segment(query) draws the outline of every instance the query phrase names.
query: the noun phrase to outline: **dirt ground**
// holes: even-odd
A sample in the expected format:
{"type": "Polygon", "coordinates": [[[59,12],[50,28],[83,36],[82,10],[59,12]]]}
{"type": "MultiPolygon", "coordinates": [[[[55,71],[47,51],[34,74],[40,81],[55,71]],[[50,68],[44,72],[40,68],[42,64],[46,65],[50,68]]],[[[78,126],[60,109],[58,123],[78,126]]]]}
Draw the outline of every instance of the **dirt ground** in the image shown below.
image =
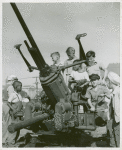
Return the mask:
{"type": "MultiPolygon", "coordinates": [[[[69,137],[65,137],[67,138],[65,140],[63,135],[61,139],[64,139],[65,142],[61,143],[56,143],[58,142],[53,141],[53,139],[49,142],[48,138],[47,140],[44,139],[43,141],[41,138],[41,140],[36,136],[33,137],[35,138],[30,138],[31,136],[29,135],[33,134],[32,131],[26,129],[22,129],[20,132],[20,135],[16,144],[12,145],[3,145],[3,147],[108,147],[107,142],[106,129],[105,125],[104,127],[96,127],[98,128],[94,131],[83,131],[81,135],[76,138],[75,137],[71,138],[71,136],[69,137]],[[77,145],[74,143],[78,142],[80,143],[77,145]],[[69,138],[69,143],[67,139],[69,138]],[[66,140],[67,140],[67,142],[65,141],[66,140]],[[28,143],[27,141],[28,139],[28,143]],[[76,142],[75,141],[76,139],[76,142]]],[[[49,136],[48,137],[49,139],[49,136]]]]}

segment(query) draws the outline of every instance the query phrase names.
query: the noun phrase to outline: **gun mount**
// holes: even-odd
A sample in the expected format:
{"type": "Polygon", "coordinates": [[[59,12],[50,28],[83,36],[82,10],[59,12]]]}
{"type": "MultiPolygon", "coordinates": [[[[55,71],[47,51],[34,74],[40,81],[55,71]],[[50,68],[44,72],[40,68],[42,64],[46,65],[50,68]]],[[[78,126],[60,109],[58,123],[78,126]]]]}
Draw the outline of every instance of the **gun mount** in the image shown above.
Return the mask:
{"type": "MultiPolygon", "coordinates": [[[[89,111],[85,111],[85,113],[78,113],[78,109],[79,105],[83,105],[83,107],[86,107],[86,102],[83,101],[79,99],[78,93],[75,93],[71,94],[65,82],[61,73],[61,70],[86,62],[84,54],[84,50],[81,51],[80,56],[81,61],[67,66],[63,66],[59,68],[57,67],[52,67],[47,65],[35,42],[31,34],[20,13],[15,3],[11,3],[11,5],[23,29],[28,38],[29,41],[32,47],[30,47],[26,40],[24,42],[37,67],[35,67],[31,66],[24,56],[20,50],[20,45],[16,45],[15,48],[18,49],[27,66],[28,67],[30,72],[34,69],[39,70],[40,72],[40,81],[43,88],[47,96],[49,109],[43,109],[42,104],[35,104],[27,105],[26,104],[25,112],[24,121],[17,123],[16,123],[9,125],[8,130],[12,133],[26,127],[34,125],[36,123],[40,123],[40,124],[44,123],[48,131],[52,130],[55,132],[68,132],[71,128],[79,130],[95,130],[96,126],[95,125],[95,113],[90,113],[89,111]],[[38,112],[34,113],[34,115],[32,115],[35,109],[35,105],[38,105],[38,112]],[[82,51],[83,53],[83,57],[81,57],[82,55],[82,51]],[[53,112],[54,113],[49,113],[49,112],[53,112]]],[[[81,35],[86,37],[86,34],[81,35]]],[[[41,125],[40,130],[43,129],[41,125]]]]}

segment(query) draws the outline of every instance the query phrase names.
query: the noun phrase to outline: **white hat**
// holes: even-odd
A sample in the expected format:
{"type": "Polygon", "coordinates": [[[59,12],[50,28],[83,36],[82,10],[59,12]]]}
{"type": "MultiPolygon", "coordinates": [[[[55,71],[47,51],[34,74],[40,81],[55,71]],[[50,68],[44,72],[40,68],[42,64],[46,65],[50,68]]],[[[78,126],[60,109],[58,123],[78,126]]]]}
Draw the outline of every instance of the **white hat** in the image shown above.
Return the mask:
{"type": "Polygon", "coordinates": [[[118,85],[120,84],[120,79],[119,75],[113,72],[109,72],[108,75],[108,77],[113,84],[118,85]]]}
{"type": "Polygon", "coordinates": [[[11,75],[8,77],[8,81],[14,80],[18,80],[18,79],[15,75],[11,75]]]}

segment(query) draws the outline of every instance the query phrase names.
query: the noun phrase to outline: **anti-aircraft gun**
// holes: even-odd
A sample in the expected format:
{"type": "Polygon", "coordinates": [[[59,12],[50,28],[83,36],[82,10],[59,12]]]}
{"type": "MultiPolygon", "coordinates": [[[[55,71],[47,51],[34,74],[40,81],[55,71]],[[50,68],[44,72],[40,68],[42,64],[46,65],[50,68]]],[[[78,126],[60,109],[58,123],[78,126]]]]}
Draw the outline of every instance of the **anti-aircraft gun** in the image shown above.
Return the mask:
{"type": "MultiPolygon", "coordinates": [[[[20,50],[21,45],[17,45],[15,46],[19,51],[27,66],[29,71],[32,72],[34,68],[35,69],[40,71],[40,80],[42,87],[46,94],[48,98],[49,104],[49,108],[44,112],[40,111],[36,113],[35,112],[35,116],[32,116],[33,106],[33,104],[29,104],[26,109],[24,122],[23,121],[9,125],[8,130],[12,133],[23,128],[29,127],[34,125],[34,128],[36,128],[36,124],[41,124],[41,128],[44,124],[45,124],[48,129],[48,132],[53,130],[53,133],[64,133],[68,132],[67,133],[71,130],[75,131],[76,130],[95,130],[95,126],[94,113],[90,113],[86,111],[86,112],[82,114],[78,114],[78,108],[80,104],[86,105],[86,103],[79,99],[79,94],[75,92],[72,96],[65,82],[61,73],[61,70],[74,66],[82,63],[87,61],[85,60],[81,60],[80,62],[72,64],[73,65],[63,66],[59,68],[57,67],[52,67],[47,65],[35,42],[29,30],[18,9],[15,3],[11,3],[11,5],[29,41],[32,47],[30,47],[27,41],[24,41],[25,44],[37,67],[35,67],[31,66],[20,50]],[[42,124],[43,121],[43,125],[42,124]]],[[[34,109],[37,107],[39,111],[42,105],[38,103],[34,105],[34,109]]],[[[83,47],[80,53],[80,56],[82,56],[82,51],[84,54],[83,47]]],[[[85,37],[86,34],[81,35],[85,37]]]]}

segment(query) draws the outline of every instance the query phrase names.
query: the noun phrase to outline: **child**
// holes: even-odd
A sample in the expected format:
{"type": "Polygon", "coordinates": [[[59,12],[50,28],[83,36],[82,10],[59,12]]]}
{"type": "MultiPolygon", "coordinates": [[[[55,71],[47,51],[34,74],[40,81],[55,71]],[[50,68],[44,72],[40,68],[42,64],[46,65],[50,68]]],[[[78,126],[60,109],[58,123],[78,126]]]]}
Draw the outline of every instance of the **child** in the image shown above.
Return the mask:
{"type": "MultiPolygon", "coordinates": [[[[71,84],[73,83],[82,84],[83,84],[88,81],[89,81],[89,77],[87,72],[86,71],[86,67],[85,63],[84,63],[74,66],[74,70],[72,71],[70,76],[69,77],[69,87],[72,92],[71,84]]],[[[75,63],[81,61],[77,59],[78,60],[76,60],[72,63],[75,63]]]]}
{"type": "MultiPolygon", "coordinates": [[[[16,132],[12,134],[8,132],[8,127],[12,122],[13,120],[14,122],[13,117],[12,119],[9,113],[10,108],[8,107],[7,108],[7,105],[4,105],[3,108],[3,143],[5,143],[14,144],[16,139],[17,132],[16,132]]],[[[22,83],[18,81],[14,81],[13,86],[14,89],[13,94],[12,92],[8,100],[8,105],[9,106],[13,109],[13,114],[14,114],[21,110],[22,106],[22,98],[20,94],[18,93],[21,91],[22,87],[22,83]]]]}
{"type": "MultiPolygon", "coordinates": [[[[75,55],[75,49],[72,47],[68,47],[66,51],[66,53],[68,57],[68,59],[64,62],[64,66],[66,66],[72,64],[75,59],[76,61],[77,57],[75,55]]],[[[66,80],[65,78],[66,81],[67,86],[68,85],[69,75],[70,75],[72,71],[72,67],[68,68],[65,70],[66,80]]]]}
{"type": "Polygon", "coordinates": [[[110,91],[106,88],[108,87],[99,84],[100,76],[97,74],[93,74],[89,76],[91,83],[91,87],[90,87],[87,89],[85,97],[88,98],[88,103],[90,107],[90,110],[93,111],[97,111],[97,116],[101,117],[105,122],[108,118],[107,117],[108,107],[108,103],[110,100],[110,91]]]}
{"type": "Polygon", "coordinates": [[[63,64],[60,60],[60,53],[58,52],[54,52],[53,54],[52,52],[50,56],[52,57],[53,65],[59,66],[63,66],[63,64]]]}
{"type": "Polygon", "coordinates": [[[111,110],[113,111],[111,115],[111,119],[109,120],[108,120],[107,124],[107,128],[109,132],[110,136],[110,146],[113,147],[120,147],[120,78],[117,74],[113,72],[109,72],[107,77],[106,80],[107,87],[110,89],[112,89],[113,92],[112,93],[111,110]]]}
{"type": "Polygon", "coordinates": [[[102,80],[101,74],[100,71],[101,70],[105,71],[104,72],[103,82],[105,82],[105,79],[107,75],[107,69],[104,68],[103,65],[101,65],[96,62],[95,61],[95,52],[93,51],[88,51],[86,54],[86,58],[88,62],[88,64],[87,71],[89,76],[93,74],[98,74],[100,76],[100,80],[102,80]]]}
{"type": "MultiPolygon", "coordinates": [[[[88,80],[89,82],[89,78],[88,75],[86,71],[86,67],[85,63],[84,63],[74,66],[74,70],[72,71],[70,76],[69,77],[69,82],[68,86],[71,91],[73,92],[73,88],[71,86],[72,83],[75,83],[79,85],[79,86],[87,82],[88,80]]],[[[80,113],[82,109],[83,109],[81,105],[80,106],[79,111],[80,113]]],[[[76,60],[72,63],[75,63],[81,61],[77,59],[78,60],[76,60]]],[[[82,89],[81,94],[83,94],[83,90],[82,89]]]]}
{"type": "Polygon", "coordinates": [[[19,93],[21,92],[22,88],[22,83],[19,81],[14,81],[13,86],[14,90],[12,94],[10,96],[8,100],[8,102],[13,103],[15,103],[19,101],[22,101],[22,98],[20,94],[19,93]]]}
{"type": "Polygon", "coordinates": [[[14,89],[12,83],[13,85],[14,81],[18,81],[18,78],[14,75],[10,75],[12,76],[9,76],[7,80],[8,80],[7,84],[9,84],[9,87],[7,88],[8,98],[11,94],[12,92],[13,94],[14,89]]]}

